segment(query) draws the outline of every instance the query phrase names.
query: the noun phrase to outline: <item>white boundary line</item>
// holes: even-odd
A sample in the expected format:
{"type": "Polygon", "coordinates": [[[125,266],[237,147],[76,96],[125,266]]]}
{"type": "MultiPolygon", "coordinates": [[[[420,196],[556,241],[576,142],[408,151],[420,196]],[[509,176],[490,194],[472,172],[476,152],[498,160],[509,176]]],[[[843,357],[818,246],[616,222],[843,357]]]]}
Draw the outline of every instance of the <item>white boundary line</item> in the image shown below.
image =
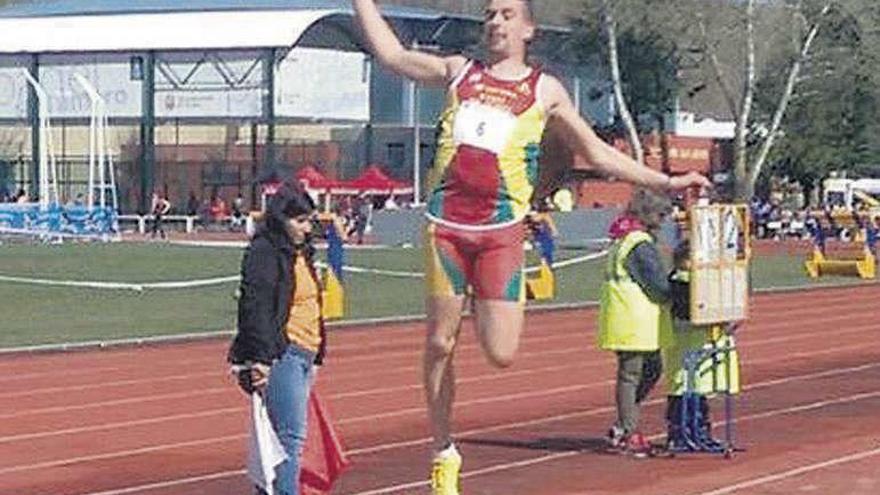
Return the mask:
{"type": "Polygon", "coordinates": [[[203,475],[186,478],[182,480],[170,480],[144,485],[98,492],[93,492],[85,495],[124,495],[139,492],[166,488],[205,481],[210,481],[238,476],[244,476],[246,471],[241,469],[203,475]]]}
{"type": "MultiPolygon", "coordinates": [[[[700,493],[699,495],[725,495],[741,489],[768,483],[827,467],[870,457],[880,454],[880,448],[858,453],[807,466],[733,485],[712,491],[700,493]]],[[[233,470],[203,475],[97,492],[91,492],[81,495],[122,495],[244,475],[244,470],[233,470]]],[[[742,422],[805,411],[872,398],[880,397],[880,391],[841,397],[835,399],[799,405],[794,407],[767,411],[738,418],[736,422],[742,422]]],[[[582,454],[577,451],[570,451],[550,454],[514,462],[497,464],[477,470],[462,473],[461,477],[465,479],[570,457],[582,454]]],[[[352,495],[379,495],[428,486],[428,481],[416,481],[366,491],[358,492],[352,495]]],[[[55,465],[109,458],[109,455],[92,456],[97,459],[80,458],[73,460],[44,463],[41,467],[50,467],[55,465]]],[[[165,447],[173,448],[212,443],[211,438],[207,441],[186,442],[165,447]]],[[[158,449],[139,449],[131,454],[145,453],[158,449]]],[[[663,437],[662,433],[654,436],[654,438],[663,437]]],[[[246,435],[237,435],[235,439],[241,438],[246,435]]],[[[0,470],[1,475],[5,470],[0,470]]]]}
{"type": "MultiPolygon", "coordinates": [[[[736,423],[812,410],[835,405],[842,404],[880,397],[880,391],[858,394],[823,401],[814,402],[788,408],[772,410],[750,415],[743,416],[736,419],[736,423]]],[[[576,451],[568,451],[555,453],[534,458],[514,462],[498,464],[473,471],[463,472],[461,478],[466,479],[478,476],[546,462],[577,455],[582,452],[576,451]]],[[[398,492],[402,490],[421,487],[430,485],[428,481],[420,481],[395,485],[367,491],[358,492],[351,495],[380,495],[398,492]]],[[[730,493],[730,491],[717,491],[699,495],[719,495],[730,493]]],[[[651,439],[663,438],[665,433],[651,435],[651,439]]],[[[717,426],[722,426],[725,422],[720,422],[717,426]]]]}
{"type": "MultiPolygon", "coordinates": [[[[223,442],[246,438],[246,434],[232,435],[177,443],[156,445],[142,448],[43,462],[27,465],[10,466],[0,469],[0,475],[11,472],[17,472],[69,464],[73,463],[124,457],[168,449],[223,442]]],[[[511,423],[507,423],[461,432],[455,436],[461,438],[497,431],[582,417],[592,416],[613,411],[615,406],[602,406],[593,409],[511,423]]],[[[880,363],[871,363],[850,368],[830,370],[820,372],[789,376],[784,378],[760,382],[744,388],[746,390],[760,389],[783,384],[857,372],[880,366],[880,363]]],[[[361,455],[429,443],[431,438],[421,438],[396,443],[380,444],[372,447],[350,450],[346,452],[349,456],[361,455]]],[[[780,411],[800,411],[832,404],[840,399],[832,399],[784,409],[780,411]]],[[[476,403],[490,403],[497,399],[510,399],[519,394],[514,394],[508,397],[470,401],[476,403]]],[[[645,402],[644,406],[663,404],[666,398],[660,398],[645,402]]],[[[577,386],[583,388],[607,385],[614,381],[577,386]]],[[[372,419],[380,415],[372,415],[358,418],[349,418],[358,421],[372,419]]],[[[850,397],[867,398],[865,394],[858,394],[850,397]]],[[[766,416],[768,411],[751,416],[766,416]]],[[[874,392],[866,395],[876,395],[880,396],[880,392],[874,392]]],[[[555,392],[562,392],[561,388],[555,392]]],[[[540,394],[548,391],[539,391],[540,394]]]]}
{"type": "MultiPolygon", "coordinates": [[[[39,395],[47,393],[77,391],[151,383],[156,383],[219,376],[223,371],[212,370],[194,373],[101,382],[53,387],[33,388],[26,390],[0,393],[0,399],[39,395]]],[[[827,334],[827,330],[818,330],[790,336],[783,336],[760,339],[739,346],[743,349],[807,339],[827,334]]],[[[532,352],[524,351],[519,356],[547,357],[582,353],[583,349],[575,346],[561,349],[551,349],[532,352]]],[[[503,374],[493,373],[471,378],[487,379],[502,378],[549,369],[555,369],[575,366],[575,364],[542,368],[529,368],[522,370],[514,370],[503,374]]],[[[374,390],[365,390],[338,394],[333,397],[361,396],[413,388],[415,384],[374,390]]],[[[875,328],[875,323],[851,326],[837,333],[838,336],[859,333],[865,330],[875,328]]],[[[833,352],[861,347],[861,344],[837,347],[822,351],[818,353],[833,352]]],[[[389,369],[386,373],[398,373],[415,369],[417,365],[389,369]]],[[[458,363],[463,364],[483,361],[481,356],[471,356],[470,359],[461,358],[458,363]]],[[[778,324],[761,327],[762,331],[774,328],[786,328],[790,326],[788,322],[779,322],[778,324]]],[[[413,351],[403,351],[386,355],[382,359],[397,356],[410,356],[413,351]]],[[[559,340],[573,337],[567,334],[557,337],[540,338],[540,341],[559,340]]],[[[608,359],[597,359],[587,367],[607,365],[608,359]]],[[[363,356],[362,361],[378,359],[374,356],[363,356]]],[[[835,320],[849,319],[842,317],[822,321],[823,324],[835,320]]],[[[761,363],[766,360],[748,360],[749,364],[761,363]]],[[[465,383],[472,381],[464,377],[460,382],[465,383]]],[[[336,374],[336,378],[353,375],[336,374]]],[[[797,353],[788,355],[794,357],[801,355],[797,353]]],[[[475,343],[470,347],[478,347],[475,343]]],[[[355,361],[350,358],[347,362],[355,361]]],[[[817,354],[812,352],[807,355],[817,354]]],[[[4,417],[1,413],[0,418],[4,417]]]]}
{"type": "Polygon", "coordinates": [[[726,495],[744,489],[775,482],[826,468],[864,459],[875,456],[880,455],[880,448],[864,451],[830,459],[822,462],[806,465],[801,467],[739,483],[711,491],[701,493],[698,495],[726,495]]]}
{"type": "MultiPolygon", "coordinates": [[[[170,344],[184,342],[199,341],[232,336],[234,330],[220,330],[218,331],[198,332],[182,334],[138,337],[119,339],[24,346],[0,348],[0,355],[87,350],[98,348],[136,346],[155,344],[170,344]]],[[[787,286],[756,289],[753,293],[771,295],[800,292],[811,292],[829,289],[864,289],[880,287],[880,282],[848,282],[810,285],[806,286],[787,286]]],[[[329,328],[352,330],[362,327],[401,323],[420,322],[426,320],[426,313],[336,321],[327,323],[329,328]]],[[[598,301],[579,301],[581,302],[534,304],[526,307],[526,312],[545,312],[565,310],[577,310],[598,307],[598,301]]]]}

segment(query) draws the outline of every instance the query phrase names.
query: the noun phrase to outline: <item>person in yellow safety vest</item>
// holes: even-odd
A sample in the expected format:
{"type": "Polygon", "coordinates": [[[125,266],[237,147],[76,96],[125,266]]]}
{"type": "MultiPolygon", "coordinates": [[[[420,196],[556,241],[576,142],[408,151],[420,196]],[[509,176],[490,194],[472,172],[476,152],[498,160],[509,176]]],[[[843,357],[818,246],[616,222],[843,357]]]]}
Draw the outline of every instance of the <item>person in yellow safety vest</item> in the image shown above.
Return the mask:
{"type": "Polygon", "coordinates": [[[662,369],[660,350],[663,339],[661,329],[671,326],[660,321],[670,318],[666,304],[670,296],[666,270],[663,266],[655,236],[665,218],[671,212],[671,203],[668,197],[640,189],[635,192],[626,212],[612,224],[609,234],[614,241],[608,257],[600,301],[598,346],[603,350],[617,353],[618,366],[616,391],[617,419],[609,431],[607,440],[612,450],[644,458],[653,452],[653,447],[638,430],[639,405],[647,396],[659,379],[662,369]]]}
{"type": "Polygon", "coordinates": [[[676,440],[681,438],[679,430],[682,400],[685,391],[687,376],[684,366],[684,357],[687,352],[705,350],[707,355],[698,365],[694,391],[700,395],[700,406],[701,428],[706,438],[711,438],[711,425],[708,398],[719,392],[739,393],[740,387],[738,354],[734,349],[728,356],[724,353],[709,354],[712,350],[734,347],[733,336],[724,335],[708,326],[694,325],[690,322],[690,243],[684,240],[673,252],[673,269],[669,277],[671,294],[671,320],[665,321],[672,326],[670,331],[663,330],[668,337],[664,342],[661,351],[666,370],[667,406],[666,417],[668,429],[668,447],[673,448],[676,440]]]}

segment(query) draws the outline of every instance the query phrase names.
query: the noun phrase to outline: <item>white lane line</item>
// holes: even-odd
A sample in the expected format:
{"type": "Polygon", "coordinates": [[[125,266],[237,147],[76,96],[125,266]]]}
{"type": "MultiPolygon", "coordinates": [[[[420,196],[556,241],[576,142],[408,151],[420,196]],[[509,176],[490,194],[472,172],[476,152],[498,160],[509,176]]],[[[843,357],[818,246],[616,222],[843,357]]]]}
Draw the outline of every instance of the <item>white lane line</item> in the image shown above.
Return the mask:
{"type": "MultiPolygon", "coordinates": [[[[7,393],[0,393],[0,399],[38,395],[42,393],[51,393],[71,391],[78,391],[109,387],[135,385],[147,383],[162,382],[214,376],[220,376],[224,372],[219,370],[215,371],[138,379],[100,382],[75,386],[64,386],[43,388],[7,393]]],[[[742,346],[747,348],[755,345],[788,342],[808,339],[814,336],[827,334],[827,327],[813,332],[805,332],[794,335],[777,337],[748,342],[742,346]]],[[[583,349],[579,347],[530,352],[526,351],[520,353],[520,357],[546,356],[582,353],[583,349]]],[[[873,329],[877,325],[871,324],[851,326],[834,334],[839,336],[861,332],[866,329],[873,329]]],[[[754,328],[764,331],[773,330],[793,326],[788,321],[754,328]]],[[[483,361],[482,355],[459,359],[458,364],[467,364],[483,361]]],[[[335,380],[345,377],[362,375],[363,371],[354,371],[350,373],[340,373],[332,375],[335,380]]],[[[405,366],[384,371],[385,374],[412,370],[418,366],[405,366]]],[[[587,346],[592,345],[592,335],[588,333],[583,338],[587,346]]],[[[352,392],[352,396],[361,395],[371,395],[371,391],[352,392]]],[[[825,319],[817,323],[826,324],[837,319],[825,319]]],[[[401,353],[401,356],[412,356],[413,352],[401,353]]],[[[546,337],[545,340],[557,339],[558,337],[546,337]]]]}
{"type": "MultiPolygon", "coordinates": [[[[738,418],[737,423],[770,417],[816,409],[833,405],[849,403],[872,398],[880,397],[880,391],[868,393],[859,394],[782,409],[774,410],[738,418]]],[[[579,455],[579,451],[571,451],[551,454],[515,462],[496,464],[477,470],[462,473],[461,478],[466,479],[478,476],[546,462],[568,457],[579,455]]],[[[399,492],[403,490],[428,486],[429,481],[420,481],[394,485],[366,491],[358,492],[352,495],[380,495],[399,492]]],[[[731,492],[728,487],[719,491],[709,492],[701,495],[723,495],[731,492]]],[[[651,435],[651,439],[662,438],[665,434],[651,435]]],[[[869,457],[862,452],[860,458],[869,457]]],[[[743,486],[736,489],[748,487],[743,486]]],[[[725,424],[721,422],[719,426],[725,424]]],[[[876,450],[880,453],[880,449],[876,450]]]]}
{"type": "Polygon", "coordinates": [[[821,462],[807,465],[779,473],[773,474],[727,486],[714,490],[701,493],[697,495],[727,495],[741,490],[779,481],[798,476],[823,469],[880,455],[880,448],[855,453],[840,457],[834,458],[821,462]]]}
{"type": "Polygon", "coordinates": [[[237,434],[228,436],[209,438],[191,441],[156,445],[148,447],[84,456],[75,457],[24,465],[16,465],[0,468],[0,475],[13,473],[65,466],[79,463],[99,461],[145,454],[178,448],[195,447],[246,439],[248,434],[237,434]]]}
{"type": "MultiPolygon", "coordinates": [[[[741,489],[777,481],[820,469],[848,462],[859,460],[880,454],[880,448],[842,457],[741,483],[713,491],[700,493],[699,495],[726,495],[741,489]]],[[[245,474],[245,470],[232,470],[206,475],[170,480],[149,484],[99,492],[93,492],[82,495],[124,495],[189,484],[241,476],[245,474]]],[[[579,452],[560,452],[515,462],[495,465],[464,473],[461,477],[466,478],[547,462],[580,454],[579,452]]],[[[880,396],[880,392],[864,394],[774,411],[743,417],[738,421],[744,421],[824,407],[829,405],[856,401],[862,398],[880,396]]],[[[426,482],[418,481],[397,485],[392,488],[396,491],[427,486],[426,482]]],[[[390,492],[388,487],[374,490],[361,492],[354,495],[379,495],[390,492]]],[[[664,435],[660,434],[651,436],[658,439],[664,435]]]]}
{"type": "MultiPolygon", "coordinates": [[[[4,437],[0,437],[0,443],[62,435],[104,430],[157,423],[174,419],[185,419],[191,415],[183,415],[165,416],[85,427],[30,433],[4,437]]],[[[457,402],[455,408],[488,403],[537,397],[579,391],[614,384],[613,379],[607,381],[561,387],[457,402]]],[[[420,413],[424,411],[423,406],[416,407],[357,417],[338,419],[337,424],[352,424],[420,413]]],[[[510,378],[514,372],[520,376],[578,367],[584,365],[564,365],[532,369],[506,373],[497,373],[480,377],[471,377],[460,382],[510,378]]],[[[860,343],[856,345],[815,352],[789,354],[792,358],[805,357],[863,347],[860,343]]],[[[217,411],[230,412],[245,410],[244,406],[197,412],[193,416],[217,414],[217,411]]],[[[167,394],[165,398],[180,398],[191,397],[191,393],[167,394]]],[[[762,360],[751,360],[749,364],[760,364],[766,362],[776,362],[776,357],[762,360]]],[[[850,368],[859,371],[879,366],[880,363],[850,368]]],[[[148,401],[156,397],[148,397],[143,399],[128,399],[120,402],[134,403],[140,401],[148,401]]],[[[420,384],[403,387],[393,387],[393,389],[420,388],[420,384]]],[[[332,400],[348,394],[330,394],[332,400]]],[[[812,376],[831,376],[827,371],[812,376]]],[[[218,392],[228,392],[229,388],[217,388],[218,392]]],[[[585,368],[606,363],[589,363],[585,368]]],[[[768,383],[782,383],[788,380],[783,379],[768,383]]],[[[63,412],[69,409],[62,407],[56,409],[63,412]]],[[[100,406],[107,406],[109,403],[101,403],[100,406]]],[[[360,392],[356,395],[365,395],[360,392]]]]}
{"type": "Polygon", "coordinates": [[[7,393],[0,393],[0,399],[6,399],[52,393],[61,392],[72,392],[103,388],[104,387],[113,387],[135,385],[149,383],[158,383],[162,382],[190,380],[194,378],[207,377],[211,376],[215,377],[224,375],[222,370],[196,373],[138,379],[103,382],[73,386],[68,386],[50,387],[7,393]]]}
{"type": "MultiPolygon", "coordinates": [[[[103,460],[195,445],[225,442],[245,438],[246,434],[240,434],[179,443],[164,444],[142,448],[44,462],[30,465],[12,466],[0,469],[0,474],[98,460],[103,460]]],[[[455,436],[459,437],[467,437],[485,433],[575,418],[595,415],[613,411],[614,406],[605,406],[589,410],[511,423],[507,423],[461,432],[455,436]]],[[[762,388],[794,382],[862,371],[880,365],[875,363],[846,369],[830,370],[822,372],[793,376],[766,382],[758,382],[745,390],[762,388]]],[[[428,443],[431,438],[422,438],[403,442],[383,444],[372,447],[346,451],[346,454],[351,456],[428,443]]],[[[665,397],[645,402],[644,406],[661,404],[665,402],[665,397]]],[[[786,410],[799,410],[806,406],[797,406],[786,410]]],[[[828,404],[834,401],[821,401],[828,404]]],[[[758,413],[764,416],[768,413],[758,413]]],[[[606,384],[614,383],[609,380],[606,384]]]]}
{"type": "Polygon", "coordinates": [[[178,486],[183,485],[240,476],[245,476],[246,470],[231,470],[227,471],[180,479],[170,480],[150,484],[98,492],[93,492],[85,495],[124,495],[138,492],[147,491],[178,486]]]}
{"type": "MultiPolygon", "coordinates": [[[[169,449],[226,442],[246,438],[247,435],[242,434],[180,443],[160,445],[139,449],[66,459],[0,469],[0,474],[67,465],[75,463],[125,457],[169,449]]],[[[463,437],[531,425],[593,415],[613,411],[613,405],[601,408],[513,423],[507,423],[460,433],[456,437],[463,437]]],[[[874,392],[813,403],[741,417],[737,421],[745,421],[755,417],[768,417],[793,412],[797,412],[876,396],[880,396],[880,392],[874,392]]],[[[755,384],[747,389],[760,388],[803,380],[856,372],[878,366],[878,364],[867,364],[856,367],[795,376],[755,384]]],[[[398,447],[416,445],[430,442],[429,438],[384,445],[371,448],[347,451],[347,455],[355,455],[398,447]]],[[[100,495],[109,495],[113,493],[129,493],[150,489],[154,484],[137,487],[126,487],[123,492],[100,492],[100,495]]],[[[173,480],[160,483],[158,487],[164,487],[193,482],[190,477],[182,480],[173,480]]],[[[541,461],[532,461],[531,463],[543,462],[555,459],[567,453],[559,453],[552,456],[543,456],[541,461]]],[[[665,399],[655,399],[643,405],[654,405],[664,403],[665,399]]],[[[508,469],[494,466],[493,471],[508,469]]],[[[85,495],[99,495],[99,493],[91,493],[85,495]]],[[[355,495],[365,495],[371,491],[355,495]]],[[[424,486],[424,482],[420,482],[419,486],[424,486]]],[[[466,472],[462,477],[469,477],[466,472]]]]}
{"type": "Polygon", "coordinates": [[[231,408],[215,409],[201,412],[170,415],[120,422],[65,429],[47,431],[23,434],[0,437],[0,444],[18,441],[31,441],[37,439],[55,436],[104,431],[119,428],[129,428],[139,426],[151,425],[165,422],[208,417],[246,411],[244,407],[229,407],[231,408]]]}
{"type": "Polygon", "coordinates": [[[91,402],[84,404],[59,406],[47,407],[16,412],[7,414],[0,414],[0,420],[32,415],[71,411],[134,404],[164,400],[174,400],[191,398],[196,395],[206,395],[220,393],[229,393],[231,387],[220,387],[200,389],[196,391],[192,391],[144,396],[140,396],[123,399],[98,402],[91,402]]]}
{"type": "MultiPolygon", "coordinates": [[[[598,415],[615,411],[615,406],[603,406],[603,407],[522,421],[479,428],[456,433],[455,437],[462,438],[511,429],[598,415]]],[[[843,368],[793,376],[756,383],[744,387],[745,391],[760,389],[796,382],[861,372],[880,367],[880,363],[872,363],[848,368],[843,368]]],[[[376,445],[347,451],[348,455],[355,456],[426,444],[431,442],[430,436],[417,439],[376,445]]],[[[660,405],[665,403],[665,398],[651,400],[643,403],[644,406],[660,405]]],[[[615,383],[611,379],[608,384],[615,383]]]]}

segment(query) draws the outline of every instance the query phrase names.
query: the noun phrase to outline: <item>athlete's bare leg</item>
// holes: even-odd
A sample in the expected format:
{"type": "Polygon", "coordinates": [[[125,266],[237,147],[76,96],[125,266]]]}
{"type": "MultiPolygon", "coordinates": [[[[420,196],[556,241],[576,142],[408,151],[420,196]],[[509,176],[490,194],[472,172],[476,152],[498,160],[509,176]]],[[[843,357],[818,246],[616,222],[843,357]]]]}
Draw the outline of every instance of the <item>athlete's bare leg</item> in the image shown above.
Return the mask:
{"type": "Polygon", "coordinates": [[[514,358],[519,345],[520,336],[524,326],[524,308],[523,303],[499,300],[477,300],[475,306],[477,333],[483,350],[490,363],[499,368],[506,368],[513,364],[514,358]]]}
{"type": "Polygon", "coordinates": [[[423,362],[423,378],[429,418],[432,430],[434,451],[438,452],[452,443],[450,430],[452,410],[455,393],[455,381],[453,357],[459,334],[464,300],[464,296],[434,296],[427,299],[428,327],[423,362]]]}

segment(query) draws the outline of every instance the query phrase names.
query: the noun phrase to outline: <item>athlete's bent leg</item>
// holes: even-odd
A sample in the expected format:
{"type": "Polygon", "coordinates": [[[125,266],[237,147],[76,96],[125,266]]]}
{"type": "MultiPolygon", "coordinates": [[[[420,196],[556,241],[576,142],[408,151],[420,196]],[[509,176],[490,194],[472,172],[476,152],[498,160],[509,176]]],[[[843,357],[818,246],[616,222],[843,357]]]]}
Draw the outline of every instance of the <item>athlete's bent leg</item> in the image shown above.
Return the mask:
{"type": "Polygon", "coordinates": [[[524,327],[524,307],[522,303],[518,302],[499,300],[480,300],[475,303],[477,330],[481,345],[487,358],[492,365],[501,368],[505,368],[511,366],[519,346],[520,337],[524,327]]]}
{"type": "Polygon", "coordinates": [[[525,284],[523,271],[524,257],[523,243],[524,229],[523,224],[517,224],[486,235],[482,242],[482,248],[476,258],[474,270],[474,290],[476,297],[475,310],[478,336],[486,356],[493,365],[502,368],[510,366],[517,350],[524,323],[525,284]]]}

